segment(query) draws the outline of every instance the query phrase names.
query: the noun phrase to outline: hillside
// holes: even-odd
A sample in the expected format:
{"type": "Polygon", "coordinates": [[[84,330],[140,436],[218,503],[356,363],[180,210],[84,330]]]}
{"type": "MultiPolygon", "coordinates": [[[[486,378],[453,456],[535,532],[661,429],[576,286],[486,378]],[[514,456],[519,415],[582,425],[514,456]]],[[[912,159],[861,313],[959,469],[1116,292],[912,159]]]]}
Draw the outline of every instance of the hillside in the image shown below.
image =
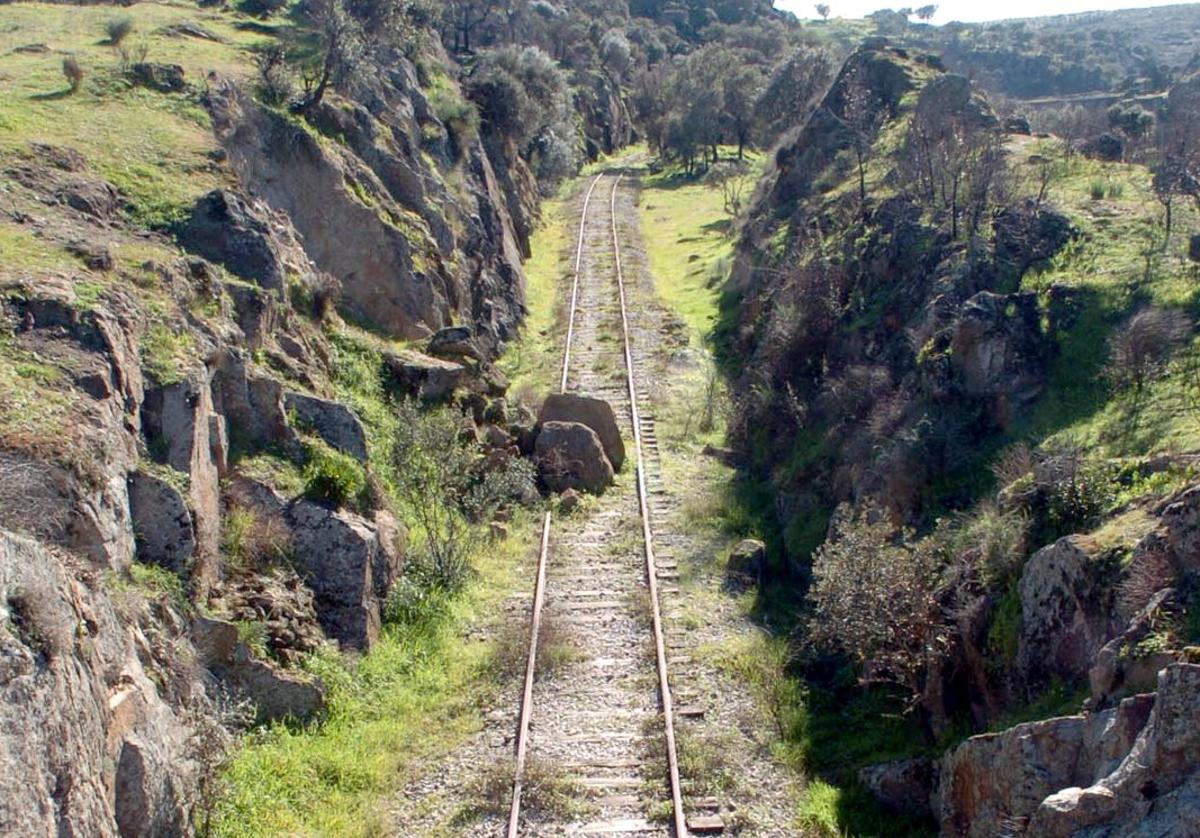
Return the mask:
{"type": "Polygon", "coordinates": [[[1035,99],[1105,91],[1137,93],[1163,89],[1173,75],[1196,61],[1196,37],[1200,29],[1200,4],[1181,5],[974,23],[951,22],[937,27],[881,12],[864,20],[837,20],[806,23],[806,32],[835,43],[843,50],[853,49],[865,36],[883,36],[900,46],[931,51],[941,55],[949,69],[977,80],[988,91],[1016,99],[1035,99]]]}
{"type": "MultiPolygon", "coordinates": [[[[1151,816],[1103,805],[1085,811],[1089,794],[1125,796],[1142,748],[1156,748],[1154,721],[1142,715],[1107,762],[1077,749],[1082,726],[1145,711],[1159,668],[1189,658],[1195,640],[1188,529],[1193,507],[1196,418],[1186,395],[1196,342],[1187,231],[1195,226],[1194,208],[1168,239],[1145,165],[1099,162],[1066,149],[1061,140],[1004,133],[986,100],[967,80],[885,46],[853,53],[824,100],[793,141],[783,144],[746,217],[724,301],[723,346],[737,407],[731,437],[748,476],[740,495],[776,537],[775,583],[764,591],[764,614],[797,623],[801,678],[811,691],[809,728],[799,740],[835,786],[867,785],[890,806],[939,820],[944,834],[990,835],[1008,817],[1033,834],[1066,834],[1102,824],[1116,834],[1150,822],[1181,830],[1180,791],[1151,816]],[[1031,734],[1047,742],[1013,762],[994,765],[1031,734]],[[1009,729],[1014,721],[1079,711],[1086,713],[1009,729]],[[1054,764],[1059,747],[1078,755],[1072,767],[1054,764]],[[955,746],[969,732],[1002,731],[955,746]],[[1130,378],[1130,344],[1143,354],[1130,378]],[[909,718],[897,728],[886,707],[909,718]]],[[[1182,765],[1159,789],[1192,782],[1182,765]]]]}

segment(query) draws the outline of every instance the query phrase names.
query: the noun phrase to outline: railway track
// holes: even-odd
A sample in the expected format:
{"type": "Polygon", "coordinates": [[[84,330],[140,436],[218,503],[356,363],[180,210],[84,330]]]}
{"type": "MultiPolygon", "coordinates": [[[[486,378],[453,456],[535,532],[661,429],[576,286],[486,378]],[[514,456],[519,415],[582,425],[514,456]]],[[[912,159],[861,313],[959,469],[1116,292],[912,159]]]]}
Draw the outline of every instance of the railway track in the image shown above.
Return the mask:
{"type": "MultiPolygon", "coordinates": [[[[545,515],[530,620],[530,639],[516,740],[516,765],[507,835],[688,836],[678,762],[660,579],[674,579],[674,563],[657,561],[653,525],[655,496],[662,493],[654,419],[649,409],[649,353],[653,350],[654,329],[638,325],[640,314],[623,272],[617,207],[623,175],[605,172],[591,180],[581,210],[560,391],[606,399],[632,440],[632,469],[585,514],[557,520],[545,515]],[[567,822],[548,822],[523,810],[527,770],[534,762],[566,768],[588,796],[586,816],[567,822]],[[582,655],[562,677],[537,679],[538,647],[547,625],[569,638],[582,655]]],[[[701,819],[709,831],[720,831],[713,818],[701,819]]]]}

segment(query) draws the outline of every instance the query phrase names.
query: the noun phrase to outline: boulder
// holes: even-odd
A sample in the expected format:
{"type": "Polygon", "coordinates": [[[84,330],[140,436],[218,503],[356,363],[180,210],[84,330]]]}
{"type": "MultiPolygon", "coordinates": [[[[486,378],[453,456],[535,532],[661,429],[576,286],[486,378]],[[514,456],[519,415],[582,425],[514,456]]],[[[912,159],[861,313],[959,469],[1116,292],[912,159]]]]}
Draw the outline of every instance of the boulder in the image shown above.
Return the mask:
{"type": "Polygon", "coordinates": [[[482,361],[484,357],[473,337],[472,329],[465,326],[455,326],[441,329],[434,334],[429,341],[426,352],[431,355],[444,358],[467,359],[478,361],[482,361]]]}
{"type": "Polygon", "coordinates": [[[397,526],[382,512],[374,522],[344,510],[332,510],[307,500],[299,500],[286,512],[293,535],[293,552],[297,568],[314,592],[317,614],[325,631],[347,647],[365,650],[379,637],[384,601],[400,571],[401,559],[397,526]]]}
{"type": "Polygon", "coordinates": [[[582,496],[574,489],[567,489],[559,495],[559,511],[563,514],[569,515],[578,507],[582,500],[582,496]]]}
{"type": "Polygon", "coordinates": [[[1138,695],[1103,713],[1055,718],[1018,725],[1002,732],[971,737],[944,756],[938,768],[938,784],[932,800],[935,814],[939,817],[943,835],[981,838],[1012,834],[1042,837],[1045,833],[1024,831],[1024,826],[1046,798],[1065,788],[1090,784],[1109,773],[1131,749],[1140,732],[1146,726],[1155,697],[1138,695]]]}
{"type": "Polygon", "coordinates": [[[760,581],[765,570],[766,548],[764,543],[755,539],[744,539],[732,549],[726,567],[726,584],[740,589],[760,581]]]}
{"type": "Polygon", "coordinates": [[[189,251],[222,265],[235,275],[269,290],[284,291],[287,283],[287,267],[284,260],[283,248],[272,227],[270,212],[264,205],[231,191],[219,189],[207,194],[199,200],[177,234],[180,244],[189,251]]]}
{"type": "Polygon", "coordinates": [[[1026,563],[1019,582],[1022,613],[1016,669],[1027,684],[1042,684],[1056,678],[1067,683],[1078,683],[1085,680],[1094,657],[1115,634],[1112,602],[1116,570],[1112,562],[1091,554],[1084,539],[1072,536],[1064,538],[1038,551],[1026,563]]]}
{"type": "Polygon", "coordinates": [[[929,817],[932,813],[930,799],[936,780],[937,765],[931,760],[922,758],[912,759],[868,766],[860,770],[858,776],[860,781],[874,796],[883,807],[894,812],[913,814],[922,817],[929,817]]]}
{"type": "Polygon", "coordinates": [[[1200,665],[1172,664],[1160,672],[1157,695],[1143,698],[1152,699],[1152,709],[1134,741],[1117,764],[1091,782],[1072,784],[1045,798],[1033,814],[1026,835],[1049,838],[1072,836],[1165,836],[1200,834],[1200,701],[1200,665]]]}
{"type": "Polygon", "coordinates": [[[331,446],[363,462],[367,461],[366,434],[361,422],[345,404],[295,392],[287,392],[284,396],[284,406],[289,413],[294,413],[301,426],[312,430],[331,446]]]}
{"type": "Polygon", "coordinates": [[[467,386],[470,381],[469,370],[459,363],[437,358],[414,351],[385,352],[384,362],[401,391],[422,401],[436,403],[448,401],[459,387],[467,386]]]}
{"type": "Polygon", "coordinates": [[[160,477],[146,472],[135,472],[129,476],[129,492],[130,514],[136,540],[137,558],[142,562],[159,566],[181,575],[185,574],[196,549],[196,543],[191,514],[181,490],[160,477]]]}
{"type": "Polygon", "coordinates": [[[551,421],[543,424],[536,440],[534,457],[540,477],[550,490],[557,493],[572,488],[600,495],[613,481],[614,472],[598,436],[591,428],[580,423],[551,421]]]}
{"type": "Polygon", "coordinates": [[[135,84],[165,93],[180,92],[186,88],[185,75],[183,68],[178,65],[172,65],[149,62],[142,62],[131,65],[130,74],[135,84]]]}
{"type": "Polygon", "coordinates": [[[543,425],[549,422],[573,422],[585,425],[595,432],[603,446],[605,454],[614,470],[619,470],[625,461],[625,451],[622,436],[612,406],[605,400],[571,394],[554,394],[547,397],[539,413],[538,424],[543,425]]]}
{"type": "Polygon", "coordinates": [[[169,767],[162,762],[168,758],[158,744],[142,735],[131,734],[122,744],[116,765],[114,818],[122,838],[181,838],[190,834],[177,813],[187,802],[178,797],[178,790],[171,784],[161,782],[169,767]]]}
{"type": "Polygon", "coordinates": [[[1032,267],[1042,265],[1080,233],[1065,215],[1029,201],[1024,204],[1006,208],[997,214],[993,222],[994,237],[993,248],[995,262],[1007,281],[1015,283],[1032,267]]]}

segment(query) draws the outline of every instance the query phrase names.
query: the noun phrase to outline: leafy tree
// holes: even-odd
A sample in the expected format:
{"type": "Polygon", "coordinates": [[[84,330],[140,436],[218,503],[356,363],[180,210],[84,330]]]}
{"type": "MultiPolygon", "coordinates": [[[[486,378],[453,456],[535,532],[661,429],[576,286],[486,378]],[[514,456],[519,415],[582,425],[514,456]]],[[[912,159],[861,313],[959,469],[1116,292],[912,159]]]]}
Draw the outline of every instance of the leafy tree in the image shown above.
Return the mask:
{"type": "Polygon", "coordinates": [[[824,20],[827,20],[831,11],[829,4],[823,3],[819,3],[815,5],[815,9],[820,17],[824,20]]]}
{"type": "Polygon", "coordinates": [[[317,60],[302,71],[306,95],[294,106],[297,112],[308,112],[320,104],[329,88],[348,84],[361,69],[366,50],[366,39],[360,24],[349,12],[343,0],[313,0],[309,8],[309,16],[316,33],[318,43],[317,60]]]}
{"type": "Polygon", "coordinates": [[[923,21],[930,21],[936,14],[939,7],[935,4],[930,4],[916,8],[915,13],[918,18],[923,21]]]}
{"type": "Polygon", "coordinates": [[[472,37],[479,28],[488,23],[492,16],[501,9],[501,0],[447,0],[444,9],[444,21],[453,34],[453,48],[455,52],[472,53],[472,37]]]}

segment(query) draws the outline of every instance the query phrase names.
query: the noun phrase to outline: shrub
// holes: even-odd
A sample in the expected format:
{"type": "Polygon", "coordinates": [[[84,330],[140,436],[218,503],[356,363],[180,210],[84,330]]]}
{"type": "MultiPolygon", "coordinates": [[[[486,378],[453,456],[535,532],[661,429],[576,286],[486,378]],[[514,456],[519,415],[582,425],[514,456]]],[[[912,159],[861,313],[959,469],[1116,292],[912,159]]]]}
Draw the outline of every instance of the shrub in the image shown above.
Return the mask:
{"type": "Polygon", "coordinates": [[[1112,467],[1103,461],[1084,458],[1078,451],[1069,451],[1047,459],[1043,464],[1043,469],[1049,479],[1046,495],[1046,516],[1051,538],[1085,530],[1094,525],[1115,499],[1117,488],[1112,467]]]}
{"type": "Polygon", "coordinates": [[[931,653],[941,648],[945,630],[934,593],[941,575],[941,556],[935,545],[923,542],[913,546],[904,543],[879,509],[866,509],[855,519],[844,523],[838,536],[822,545],[814,556],[810,597],[812,612],[808,627],[816,647],[848,657],[858,665],[863,683],[890,683],[907,689],[914,701],[920,693],[925,664],[931,653]]]}
{"type": "Polygon", "coordinates": [[[293,74],[288,62],[288,52],[286,46],[276,42],[264,46],[255,53],[254,61],[259,75],[258,92],[261,99],[267,104],[273,106],[283,105],[291,99],[295,91],[293,74]]]}
{"type": "Polygon", "coordinates": [[[1097,179],[1090,182],[1090,195],[1093,200],[1103,200],[1106,194],[1106,183],[1102,180],[1097,179]]]}
{"type": "Polygon", "coordinates": [[[62,71],[69,85],[70,91],[73,93],[77,92],[85,76],[85,72],[77,59],[71,55],[63,59],[62,71]]]}
{"type": "Polygon", "coordinates": [[[410,565],[413,571],[422,574],[427,585],[453,592],[462,586],[471,573],[470,559],[485,541],[485,526],[502,505],[533,493],[533,472],[530,463],[518,457],[484,467],[482,445],[460,434],[460,418],[447,408],[424,412],[412,401],[404,401],[398,408],[398,424],[393,451],[396,493],[419,528],[419,537],[423,542],[422,552],[410,565]]]}
{"type": "Polygon", "coordinates": [[[291,551],[290,533],[285,522],[276,517],[266,516],[246,507],[232,506],[222,522],[221,545],[223,555],[231,567],[240,570],[249,570],[286,559],[291,551]]]}
{"type": "Polygon", "coordinates": [[[305,444],[307,462],[304,468],[305,495],[311,499],[339,506],[357,507],[362,503],[367,487],[366,472],[357,460],[332,448],[323,442],[312,441],[305,444]]]}
{"type": "Polygon", "coordinates": [[[989,502],[981,505],[969,516],[962,519],[955,541],[956,553],[962,558],[967,558],[979,571],[981,577],[987,583],[994,583],[1010,577],[1020,569],[1026,554],[1026,544],[1030,526],[1029,518],[1019,510],[1006,511],[989,502]]]}
{"type": "Polygon", "coordinates": [[[134,19],[130,16],[126,15],[122,15],[108,20],[105,25],[105,32],[107,36],[107,43],[111,46],[119,46],[133,31],[135,27],[134,19]]]}

